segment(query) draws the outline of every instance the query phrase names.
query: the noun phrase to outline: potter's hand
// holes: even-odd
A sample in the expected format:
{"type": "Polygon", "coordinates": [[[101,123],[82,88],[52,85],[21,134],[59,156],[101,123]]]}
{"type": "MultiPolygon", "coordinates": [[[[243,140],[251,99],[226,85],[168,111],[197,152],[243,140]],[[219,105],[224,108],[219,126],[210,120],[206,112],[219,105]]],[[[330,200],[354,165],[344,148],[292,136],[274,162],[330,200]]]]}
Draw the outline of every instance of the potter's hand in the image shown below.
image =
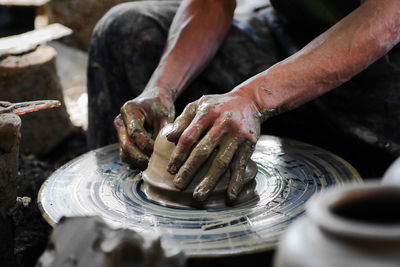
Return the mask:
{"type": "Polygon", "coordinates": [[[120,110],[121,113],[115,118],[114,123],[118,135],[120,146],[120,152],[122,161],[126,162],[142,170],[146,168],[148,163],[149,157],[153,151],[154,139],[157,135],[160,129],[167,123],[173,121],[174,117],[174,106],[172,102],[168,101],[162,101],[161,98],[142,94],[142,95],[125,103],[120,110]]]}
{"type": "Polygon", "coordinates": [[[168,169],[171,174],[175,174],[174,183],[176,187],[183,189],[190,183],[195,173],[217,147],[218,151],[206,176],[196,188],[193,194],[194,198],[203,202],[211,193],[220,178],[227,168],[231,166],[231,180],[227,191],[229,200],[235,200],[243,187],[248,181],[244,180],[243,174],[247,164],[253,152],[260,133],[260,121],[258,109],[254,101],[247,97],[230,92],[222,95],[211,95],[205,96],[187,106],[182,114],[176,119],[171,130],[167,135],[167,140],[178,143],[171,156],[168,169]]]}

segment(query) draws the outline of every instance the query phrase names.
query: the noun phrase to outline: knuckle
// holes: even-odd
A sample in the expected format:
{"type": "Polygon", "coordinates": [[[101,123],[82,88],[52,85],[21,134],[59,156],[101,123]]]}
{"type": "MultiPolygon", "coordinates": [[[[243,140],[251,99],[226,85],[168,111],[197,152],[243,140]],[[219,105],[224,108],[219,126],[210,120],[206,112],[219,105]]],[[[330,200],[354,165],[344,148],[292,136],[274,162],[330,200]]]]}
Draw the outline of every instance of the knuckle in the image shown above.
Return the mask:
{"type": "Polygon", "coordinates": [[[194,116],[191,114],[194,114],[197,109],[197,105],[198,105],[197,101],[190,103],[187,105],[182,113],[178,118],[178,119],[183,118],[185,118],[189,116],[189,117],[194,116]]]}
{"type": "Polygon", "coordinates": [[[186,154],[184,153],[185,151],[181,149],[184,147],[177,146],[173,151],[170,158],[170,162],[174,164],[180,163],[181,162],[186,158],[186,154]]]}
{"type": "Polygon", "coordinates": [[[183,180],[184,180],[188,179],[194,175],[195,171],[193,167],[191,166],[186,166],[182,168],[182,175],[181,175],[183,180]]]}
{"type": "Polygon", "coordinates": [[[216,157],[215,162],[217,167],[221,169],[225,169],[228,168],[230,161],[226,160],[228,159],[220,158],[221,157],[217,158],[216,157]]]}
{"type": "Polygon", "coordinates": [[[250,129],[241,129],[240,126],[237,126],[238,129],[237,134],[239,136],[244,140],[242,144],[250,149],[254,149],[256,142],[257,144],[258,136],[259,136],[257,133],[250,129]]]}
{"type": "Polygon", "coordinates": [[[129,124],[129,128],[132,134],[136,134],[134,135],[138,136],[142,134],[142,129],[141,125],[135,120],[131,120],[129,124]]]}
{"type": "Polygon", "coordinates": [[[224,112],[222,115],[222,120],[221,125],[222,127],[226,127],[226,126],[230,125],[233,120],[232,121],[233,113],[231,112],[224,112]]]}
{"type": "Polygon", "coordinates": [[[233,112],[231,111],[227,111],[225,112],[224,113],[225,119],[231,120],[233,116],[233,112]]]}
{"type": "Polygon", "coordinates": [[[195,153],[195,158],[200,160],[204,160],[207,159],[210,154],[211,150],[211,148],[209,146],[205,145],[197,147],[192,151],[195,153]]]}
{"type": "Polygon", "coordinates": [[[122,106],[120,112],[121,110],[121,113],[126,111],[129,107],[131,107],[133,102],[132,101],[129,101],[125,102],[122,106]]]}
{"type": "Polygon", "coordinates": [[[255,149],[256,144],[257,140],[253,141],[254,140],[246,140],[248,145],[248,150],[250,154],[253,153],[253,152],[255,149]]]}
{"type": "Polygon", "coordinates": [[[117,128],[117,129],[121,127],[122,126],[121,124],[121,120],[118,115],[114,120],[113,123],[115,128],[117,128]]]}
{"type": "Polygon", "coordinates": [[[192,102],[187,105],[187,109],[190,110],[192,110],[196,108],[198,103],[197,102],[197,101],[193,102],[192,102]]]}
{"type": "Polygon", "coordinates": [[[206,102],[209,98],[209,96],[208,95],[204,95],[200,97],[199,102],[201,103],[206,102]]]}
{"type": "Polygon", "coordinates": [[[190,128],[188,128],[181,136],[179,142],[182,146],[190,146],[194,144],[197,141],[198,137],[198,128],[194,127],[190,128]]]}
{"type": "Polygon", "coordinates": [[[207,104],[202,104],[199,108],[198,112],[198,116],[199,116],[203,117],[208,115],[210,112],[211,107],[210,105],[206,103],[207,104]]]}
{"type": "Polygon", "coordinates": [[[179,146],[183,147],[181,148],[186,148],[193,145],[196,141],[196,139],[193,135],[189,134],[184,136],[182,135],[179,141],[179,146]]]}
{"type": "Polygon", "coordinates": [[[203,152],[205,151],[199,151],[201,152],[197,152],[195,158],[196,160],[200,162],[205,161],[208,157],[209,156],[208,153],[203,152]]]}
{"type": "Polygon", "coordinates": [[[238,169],[239,173],[242,173],[245,169],[247,166],[247,160],[243,159],[239,161],[238,165],[238,169]]]}

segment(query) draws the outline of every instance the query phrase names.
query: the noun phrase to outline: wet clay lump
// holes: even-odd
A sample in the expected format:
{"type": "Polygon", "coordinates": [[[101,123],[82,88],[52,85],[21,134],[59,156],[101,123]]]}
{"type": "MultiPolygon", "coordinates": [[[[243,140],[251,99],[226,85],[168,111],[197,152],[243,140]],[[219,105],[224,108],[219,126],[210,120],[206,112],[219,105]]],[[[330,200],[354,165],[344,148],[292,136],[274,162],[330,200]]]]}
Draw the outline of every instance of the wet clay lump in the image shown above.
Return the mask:
{"type": "MultiPolygon", "coordinates": [[[[216,153],[214,152],[196,174],[193,179],[186,189],[182,191],[174,186],[173,182],[174,176],[167,171],[167,166],[175,144],[167,140],[166,135],[171,125],[167,125],[160,132],[155,141],[153,153],[149,161],[148,168],[141,174],[144,182],[141,188],[148,198],[156,202],[167,205],[178,206],[211,207],[222,207],[227,205],[226,191],[230,180],[230,172],[228,169],[220,179],[210,197],[203,202],[196,201],[193,197],[193,192],[196,187],[206,175],[209,168],[216,153]]],[[[255,183],[253,179],[243,190],[239,195],[236,203],[242,202],[252,197],[254,193],[255,183]]],[[[254,162],[250,160],[246,169],[244,175],[250,177],[254,177],[257,173],[257,166],[254,162]]]]}

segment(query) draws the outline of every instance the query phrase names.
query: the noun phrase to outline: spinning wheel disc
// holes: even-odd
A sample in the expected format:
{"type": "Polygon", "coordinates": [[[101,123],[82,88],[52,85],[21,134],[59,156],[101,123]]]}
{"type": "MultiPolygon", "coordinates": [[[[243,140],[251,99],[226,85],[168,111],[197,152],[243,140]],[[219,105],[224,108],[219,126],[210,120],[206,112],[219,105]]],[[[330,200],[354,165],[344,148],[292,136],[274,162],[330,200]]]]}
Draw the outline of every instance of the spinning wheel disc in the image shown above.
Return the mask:
{"type": "Polygon", "coordinates": [[[163,235],[162,243],[164,247],[179,247],[190,257],[204,257],[252,253],[273,248],[277,243],[279,237],[290,223],[294,219],[303,213],[306,201],[316,192],[331,185],[359,179],[359,175],[355,169],[342,159],[323,149],[296,141],[261,135],[252,158],[257,164],[259,169],[256,178],[257,183],[254,197],[236,206],[228,208],[203,210],[163,206],[148,200],[140,190],[141,180],[137,170],[133,170],[119,160],[119,145],[111,145],[87,153],[66,164],[51,175],[43,185],[39,194],[39,202],[45,219],[53,226],[63,216],[81,216],[96,215],[100,216],[113,226],[133,229],[138,232],[156,232],[163,235]]]}

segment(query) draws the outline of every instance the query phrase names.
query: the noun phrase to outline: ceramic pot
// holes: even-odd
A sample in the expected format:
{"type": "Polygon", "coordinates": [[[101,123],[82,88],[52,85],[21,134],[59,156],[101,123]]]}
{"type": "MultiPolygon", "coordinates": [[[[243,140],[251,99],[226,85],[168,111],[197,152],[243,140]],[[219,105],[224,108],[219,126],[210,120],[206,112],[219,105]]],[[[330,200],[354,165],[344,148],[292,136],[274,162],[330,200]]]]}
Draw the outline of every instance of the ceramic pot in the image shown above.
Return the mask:
{"type": "MultiPolygon", "coordinates": [[[[171,155],[175,147],[175,144],[167,140],[166,136],[173,124],[169,124],[162,129],[155,140],[154,149],[153,153],[149,161],[148,168],[141,174],[144,181],[141,189],[147,197],[149,199],[160,204],[178,207],[188,207],[221,208],[235,203],[227,203],[226,193],[230,180],[231,175],[229,170],[225,172],[218,182],[211,195],[208,199],[202,202],[196,201],[193,197],[193,193],[197,185],[204,179],[216,153],[212,154],[195,175],[192,181],[185,190],[180,190],[174,186],[173,182],[174,176],[167,171],[167,166],[171,155]]],[[[254,195],[254,191],[256,184],[254,180],[247,185],[238,196],[236,203],[241,203],[249,199],[254,195]]],[[[254,162],[250,160],[246,168],[244,175],[248,177],[254,177],[257,173],[257,166],[254,162]]]]}
{"type": "Polygon", "coordinates": [[[365,184],[353,184],[342,187],[331,188],[311,199],[304,216],[292,224],[282,238],[275,259],[274,266],[278,267],[299,266],[315,267],[360,266],[366,267],[371,266],[400,266],[400,186],[388,185],[383,185],[377,182],[370,182],[365,184]]]}

